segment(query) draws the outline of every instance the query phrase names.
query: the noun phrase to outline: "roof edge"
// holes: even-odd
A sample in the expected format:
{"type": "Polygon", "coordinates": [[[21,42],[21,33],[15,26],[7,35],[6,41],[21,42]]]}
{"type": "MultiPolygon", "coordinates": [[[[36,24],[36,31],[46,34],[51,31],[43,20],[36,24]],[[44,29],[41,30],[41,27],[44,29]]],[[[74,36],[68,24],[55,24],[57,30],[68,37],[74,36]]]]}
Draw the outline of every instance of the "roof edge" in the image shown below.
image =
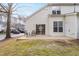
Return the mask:
{"type": "Polygon", "coordinates": [[[48,6],[58,6],[65,5],[63,6],[72,5],[79,5],[79,3],[48,3],[48,6]]]}
{"type": "Polygon", "coordinates": [[[31,18],[31,17],[39,12],[48,6],[48,4],[46,5],[35,12],[31,15],[26,18],[27,19],[31,18]]]}

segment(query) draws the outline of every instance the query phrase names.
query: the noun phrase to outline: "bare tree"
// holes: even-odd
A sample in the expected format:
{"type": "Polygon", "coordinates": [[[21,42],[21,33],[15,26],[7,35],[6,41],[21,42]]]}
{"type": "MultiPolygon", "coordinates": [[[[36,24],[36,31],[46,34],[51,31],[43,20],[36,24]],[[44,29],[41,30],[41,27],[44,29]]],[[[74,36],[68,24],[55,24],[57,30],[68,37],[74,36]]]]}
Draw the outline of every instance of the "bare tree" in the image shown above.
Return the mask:
{"type": "Polygon", "coordinates": [[[10,26],[11,20],[11,16],[13,11],[14,13],[15,7],[13,3],[9,3],[5,4],[0,3],[0,5],[2,9],[1,11],[0,9],[0,12],[6,13],[7,17],[7,23],[6,34],[6,38],[10,38],[11,36],[10,32],[11,32],[10,26]]]}

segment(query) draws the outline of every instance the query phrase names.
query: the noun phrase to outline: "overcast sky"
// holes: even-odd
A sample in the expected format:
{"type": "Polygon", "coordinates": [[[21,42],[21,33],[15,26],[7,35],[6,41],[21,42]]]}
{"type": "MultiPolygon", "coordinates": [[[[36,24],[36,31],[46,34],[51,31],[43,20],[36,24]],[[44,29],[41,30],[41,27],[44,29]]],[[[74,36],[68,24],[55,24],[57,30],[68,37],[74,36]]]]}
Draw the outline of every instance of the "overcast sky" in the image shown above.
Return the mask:
{"type": "Polygon", "coordinates": [[[14,14],[17,14],[23,16],[29,16],[38,10],[46,5],[47,4],[39,3],[18,3],[16,9],[17,7],[16,11],[17,10],[14,14]]]}

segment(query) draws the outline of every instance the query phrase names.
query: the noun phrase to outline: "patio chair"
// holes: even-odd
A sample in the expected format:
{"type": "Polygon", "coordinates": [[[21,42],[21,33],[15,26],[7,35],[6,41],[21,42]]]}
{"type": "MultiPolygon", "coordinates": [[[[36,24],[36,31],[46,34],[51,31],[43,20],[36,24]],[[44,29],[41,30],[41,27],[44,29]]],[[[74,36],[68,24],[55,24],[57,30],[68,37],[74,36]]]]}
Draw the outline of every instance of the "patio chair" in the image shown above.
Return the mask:
{"type": "Polygon", "coordinates": [[[25,36],[28,36],[28,32],[25,32],[25,36]]]}
{"type": "Polygon", "coordinates": [[[31,33],[32,36],[35,36],[36,35],[36,31],[34,29],[31,33]]]}

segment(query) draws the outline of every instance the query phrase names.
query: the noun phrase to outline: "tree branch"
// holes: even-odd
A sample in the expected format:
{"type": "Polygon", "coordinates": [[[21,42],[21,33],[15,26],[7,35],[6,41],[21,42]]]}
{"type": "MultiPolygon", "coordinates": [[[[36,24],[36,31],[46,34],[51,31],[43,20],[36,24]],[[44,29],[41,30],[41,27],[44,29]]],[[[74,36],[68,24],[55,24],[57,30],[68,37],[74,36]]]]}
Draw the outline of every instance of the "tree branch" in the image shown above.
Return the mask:
{"type": "Polygon", "coordinates": [[[3,6],[0,2],[0,6],[3,7],[1,8],[7,12],[7,10],[4,5],[3,6]]]}
{"type": "Polygon", "coordinates": [[[2,11],[0,9],[0,12],[6,13],[8,12],[2,11]]]}

